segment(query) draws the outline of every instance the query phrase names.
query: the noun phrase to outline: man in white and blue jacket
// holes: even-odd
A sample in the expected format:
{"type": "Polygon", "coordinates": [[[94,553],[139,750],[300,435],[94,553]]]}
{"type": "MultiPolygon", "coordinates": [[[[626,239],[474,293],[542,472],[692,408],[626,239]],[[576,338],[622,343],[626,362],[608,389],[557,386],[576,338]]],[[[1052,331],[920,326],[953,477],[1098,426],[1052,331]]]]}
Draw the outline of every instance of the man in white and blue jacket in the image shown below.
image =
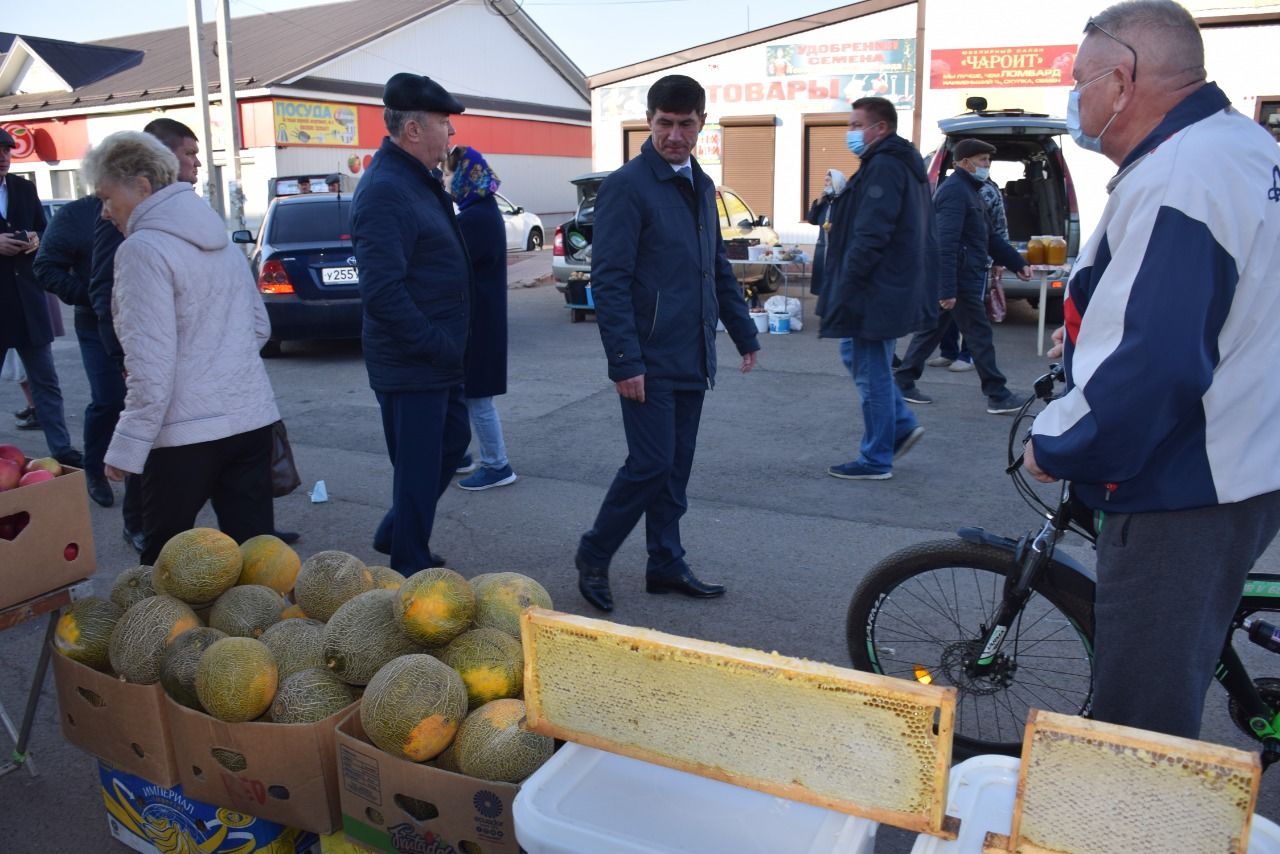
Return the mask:
{"type": "Polygon", "coordinates": [[[1094,717],[1191,738],[1199,735],[1204,698],[1247,573],[1280,529],[1280,388],[1272,375],[1280,355],[1274,323],[1280,311],[1280,150],[1264,129],[1234,109],[1216,84],[1207,83],[1201,37],[1192,16],[1170,0],[1139,0],[1113,6],[1089,22],[1076,62],[1067,125],[1080,145],[1108,156],[1121,169],[1108,186],[1110,197],[1097,229],[1079,255],[1065,303],[1065,360],[1069,391],[1039,414],[1023,457],[1027,471],[1042,480],[1071,479],[1076,496],[1095,512],[1098,532],[1094,717]]]}

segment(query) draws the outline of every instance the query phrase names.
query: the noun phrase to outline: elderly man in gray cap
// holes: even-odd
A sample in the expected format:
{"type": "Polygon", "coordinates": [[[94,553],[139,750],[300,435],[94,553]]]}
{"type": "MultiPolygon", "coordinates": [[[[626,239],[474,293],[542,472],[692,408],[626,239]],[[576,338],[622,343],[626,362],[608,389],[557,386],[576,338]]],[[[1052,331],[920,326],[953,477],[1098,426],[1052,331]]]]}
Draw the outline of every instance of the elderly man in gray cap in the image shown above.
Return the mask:
{"type": "Polygon", "coordinates": [[[468,328],[471,269],[450,198],[432,171],[446,156],[453,129],[449,115],[463,113],[464,105],[428,77],[400,72],[389,79],[384,88],[384,122],[388,132],[353,197],[351,233],[359,269],[359,285],[363,307],[363,346],[370,383],[380,404],[385,438],[394,470],[392,505],[374,536],[374,549],[390,555],[389,566],[406,575],[445,562],[429,548],[437,501],[460,464],[470,440],[470,428],[462,390],[464,353],[468,328]]]}

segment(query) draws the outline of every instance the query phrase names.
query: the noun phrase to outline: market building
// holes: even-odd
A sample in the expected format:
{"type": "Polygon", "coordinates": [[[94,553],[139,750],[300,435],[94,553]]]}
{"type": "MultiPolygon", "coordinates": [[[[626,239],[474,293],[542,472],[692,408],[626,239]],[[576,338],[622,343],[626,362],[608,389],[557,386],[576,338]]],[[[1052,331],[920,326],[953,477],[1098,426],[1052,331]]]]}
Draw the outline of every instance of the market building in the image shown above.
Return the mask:
{"type": "MultiPolygon", "coordinates": [[[[1074,56],[1088,17],[1110,4],[1105,0],[1066,0],[1049,8],[1016,0],[865,0],[592,76],[593,167],[608,170],[637,155],[645,137],[645,93],[652,82],[666,74],[685,73],[701,81],[708,92],[708,122],[700,140],[698,160],[717,182],[737,190],[755,213],[769,216],[785,239],[804,240],[805,228],[797,228],[830,167],[851,173],[857,167],[843,140],[850,101],[869,94],[892,99],[899,111],[899,132],[928,153],[941,141],[938,120],[965,112],[969,96],[986,97],[990,109],[1016,108],[1061,117],[1065,112],[1074,56]]],[[[1271,128],[1280,140],[1280,64],[1268,60],[1280,35],[1280,3],[1257,0],[1183,0],[1203,26],[1209,80],[1217,80],[1239,110],[1271,128]]],[[[1078,195],[1082,225],[1087,233],[1105,205],[1105,184],[1114,172],[1111,162],[1067,143],[1063,145],[1078,195]]]]}
{"type": "MultiPolygon", "coordinates": [[[[232,19],[231,36],[245,220],[253,226],[264,213],[277,176],[341,174],[344,189],[353,189],[384,136],[381,93],[385,80],[401,70],[427,74],[458,96],[468,110],[454,121],[457,143],[481,149],[503,181],[502,192],[514,202],[534,212],[557,212],[573,207],[570,178],[590,169],[590,115],[586,81],[580,70],[513,1],[478,4],[444,0],[353,0],[232,19]]],[[[198,128],[188,27],[180,27],[81,44],[27,35],[0,33],[0,124],[18,139],[12,172],[33,179],[42,198],[73,198],[86,192],[78,168],[87,149],[115,130],[139,129],[162,115],[198,128]]],[[[214,180],[224,189],[230,179],[213,22],[205,24],[202,52],[211,105],[212,158],[202,151],[202,181],[214,180]]]]}

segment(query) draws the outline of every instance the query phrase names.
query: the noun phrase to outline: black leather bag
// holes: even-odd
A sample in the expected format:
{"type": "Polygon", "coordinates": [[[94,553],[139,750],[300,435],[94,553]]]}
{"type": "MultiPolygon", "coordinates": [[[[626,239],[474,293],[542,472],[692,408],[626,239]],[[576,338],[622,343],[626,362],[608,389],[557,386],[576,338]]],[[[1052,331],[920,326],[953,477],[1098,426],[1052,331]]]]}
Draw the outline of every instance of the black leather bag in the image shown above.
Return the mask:
{"type": "Polygon", "coordinates": [[[272,453],[271,472],[273,497],[278,498],[289,494],[295,490],[301,483],[283,421],[279,420],[272,425],[272,453]]]}

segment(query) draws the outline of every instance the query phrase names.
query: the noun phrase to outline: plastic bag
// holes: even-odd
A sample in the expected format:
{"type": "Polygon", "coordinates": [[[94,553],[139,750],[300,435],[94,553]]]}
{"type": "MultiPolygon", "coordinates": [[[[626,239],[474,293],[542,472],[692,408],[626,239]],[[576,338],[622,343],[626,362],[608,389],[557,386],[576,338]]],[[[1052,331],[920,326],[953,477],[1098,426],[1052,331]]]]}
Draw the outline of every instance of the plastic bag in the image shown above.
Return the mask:
{"type": "Polygon", "coordinates": [[[775,295],[766,300],[764,306],[767,312],[775,313],[786,312],[790,318],[790,331],[795,332],[801,331],[803,327],[801,303],[799,299],[775,295]]]}
{"type": "Polygon", "coordinates": [[[984,299],[988,319],[994,323],[1000,323],[1005,319],[1007,312],[1007,306],[1006,297],[999,280],[993,277],[984,299]]]}

